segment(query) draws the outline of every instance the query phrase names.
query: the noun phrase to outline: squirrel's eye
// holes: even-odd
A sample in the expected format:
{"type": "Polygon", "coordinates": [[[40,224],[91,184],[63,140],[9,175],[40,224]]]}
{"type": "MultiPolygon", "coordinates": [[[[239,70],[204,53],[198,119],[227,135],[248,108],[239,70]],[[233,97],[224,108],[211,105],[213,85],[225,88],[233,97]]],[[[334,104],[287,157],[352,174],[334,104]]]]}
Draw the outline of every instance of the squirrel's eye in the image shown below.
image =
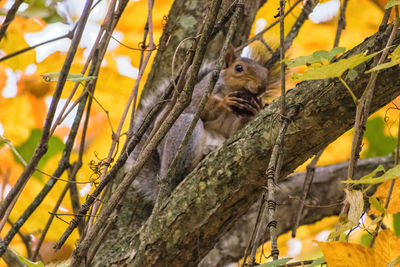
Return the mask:
{"type": "Polygon", "coordinates": [[[243,72],[243,68],[240,64],[236,64],[238,65],[234,65],[236,66],[234,67],[236,72],[243,72]]]}

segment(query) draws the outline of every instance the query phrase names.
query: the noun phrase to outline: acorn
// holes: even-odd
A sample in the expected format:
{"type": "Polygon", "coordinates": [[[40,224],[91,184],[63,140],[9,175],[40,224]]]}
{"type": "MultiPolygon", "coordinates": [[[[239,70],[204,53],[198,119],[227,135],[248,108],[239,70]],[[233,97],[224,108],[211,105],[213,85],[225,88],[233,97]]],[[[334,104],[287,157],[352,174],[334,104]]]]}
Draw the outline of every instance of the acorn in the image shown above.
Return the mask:
{"type": "Polygon", "coordinates": [[[242,101],[238,102],[243,106],[240,107],[232,105],[230,107],[235,114],[241,116],[254,116],[255,114],[255,110],[257,110],[258,111],[261,107],[261,99],[244,88],[243,88],[239,90],[231,93],[230,96],[233,96],[241,99],[242,101]]]}

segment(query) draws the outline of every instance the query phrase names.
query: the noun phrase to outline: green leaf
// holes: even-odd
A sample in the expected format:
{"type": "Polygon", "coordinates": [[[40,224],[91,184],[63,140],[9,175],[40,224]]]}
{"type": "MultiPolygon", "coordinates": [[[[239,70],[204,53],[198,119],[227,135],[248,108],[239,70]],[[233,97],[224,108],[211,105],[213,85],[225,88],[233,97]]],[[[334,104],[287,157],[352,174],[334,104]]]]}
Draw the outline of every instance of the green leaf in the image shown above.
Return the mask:
{"type": "MultiPolygon", "coordinates": [[[[86,76],[86,77],[82,74],[68,74],[67,77],[67,81],[78,82],[88,81],[96,79],[96,76],[86,76]]],[[[59,78],[60,74],[60,72],[49,72],[51,73],[46,73],[41,75],[46,82],[57,82],[59,78]]]]}
{"type": "Polygon", "coordinates": [[[44,263],[40,261],[36,262],[33,262],[29,260],[20,254],[16,251],[12,249],[13,253],[16,254],[17,257],[19,261],[29,267],[45,267],[44,263]]]}
{"type": "Polygon", "coordinates": [[[395,49],[388,57],[390,60],[390,62],[385,63],[378,65],[371,69],[365,72],[365,73],[369,73],[371,72],[389,68],[394,66],[400,64],[400,45],[395,48],[395,49]]]}
{"type": "Polygon", "coordinates": [[[328,240],[332,240],[337,237],[342,235],[345,232],[351,229],[355,226],[357,226],[353,223],[351,222],[347,222],[345,223],[341,223],[339,229],[334,231],[329,234],[328,239],[328,240]]]}
{"type": "Polygon", "coordinates": [[[319,266],[325,263],[325,261],[324,257],[319,257],[321,258],[318,258],[314,260],[313,261],[309,267],[312,267],[319,266]]]}
{"type": "Polygon", "coordinates": [[[398,0],[389,0],[385,7],[385,9],[391,8],[392,7],[396,5],[399,5],[400,3],[400,1],[398,0]]]}
{"type": "Polygon", "coordinates": [[[365,233],[361,236],[360,243],[365,246],[369,246],[371,242],[372,238],[372,235],[368,233],[365,233]]]}
{"type": "Polygon", "coordinates": [[[316,51],[312,54],[308,56],[303,56],[292,59],[283,60],[289,68],[291,68],[303,65],[307,65],[315,63],[322,63],[325,61],[330,61],[339,54],[344,52],[346,48],[342,47],[334,47],[330,52],[322,50],[316,51]]]}
{"type": "Polygon", "coordinates": [[[296,73],[291,76],[291,80],[294,82],[298,82],[308,80],[324,79],[329,78],[333,78],[341,76],[346,70],[352,69],[358,65],[370,59],[376,55],[381,52],[377,52],[369,55],[365,55],[362,53],[353,56],[349,58],[343,59],[340,60],[331,64],[323,65],[316,63],[312,64],[311,66],[307,68],[303,74],[296,73]]]}
{"type": "Polygon", "coordinates": [[[375,178],[363,178],[359,180],[350,180],[342,181],[342,183],[364,184],[375,184],[382,183],[389,180],[392,180],[400,176],[400,165],[396,165],[396,166],[392,168],[385,172],[382,176],[375,178]]]}
{"type": "Polygon", "coordinates": [[[397,143],[396,139],[385,134],[385,120],[381,117],[377,117],[368,120],[366,126],[366,130],[364,135],[368,142],[368,149],[362,153],[362,157],[367,157],[367,158],[371,157],[386,156],[394,151],[397,143]]]}
{"type": "Polygon", "coordinates": [[[375,196],[371,196],[370,198],[369,196],[369,201],[370,205],[380,212],[381,213],[386,214],[386,210],[384,206],[375,196]]]}
{"type": "Polygon", "coordinates": [[[257,266],[259,267],[273,267],[286,264],[288,262],[294,258],[283,258],[281,259],[276,260],[263,264],[257,266]]]}
{"type": "Polygon", "coordinates": [[[29,4],[28,8],[21,12],[18,12],[18,15],[21,16],[31,18],[35,17],[39,17],[43,19],[48,23],[53,22],[51,23],[58,22],[64,22],[64,21],[61,16],[57,13],[56,5],[52,4],[49,5],[46,0],[31,0],[29,1],[24,1],[24,2],[29,4]]]}
{"type": "Polygon", "coordinates": [[[342,181],[342,183],[358,183],[362,184],[362,182],[359,182],[365,180],[367,181],[371,179],[374,179],[375,175],[379,172],[385,171],[384,167],[381,165],[379,165],[375,170],[368,174],[364,176],[359,180],[355,180],[347,179],[346,181],[342,181]]]}
{"type": "Polygon", "coordinates": [[[356,71],[353,69],[349,70],[349,71],[347,75],[347,79],[351,80],[349,81],[353,81],[359,76],[357,72],[358,71],[356,71]]]}
{"type": "MultiPolygon", "coordinates": [[[[42,134],[42,130],[36,129],[32,129],[30,136],[26,142],[19,146],[15,147],[17,151],[27,163],[30,161],[33,155],[37,145],[39,142],[42,134]]],[[[38,169],[43,169],[47,161],[57,154],[63,151],[64,147],[64,142],[57,137],[53,136],[49,140],[47,152],[40,160],[38,165],[38,169]]],[[[37,178],[41,180],[42,174],[38,172],[35,172],[34,175],[37,178]]],[[[14,153],[14,158],[17,163],[23,165],[16,155],[14,153]]]]}

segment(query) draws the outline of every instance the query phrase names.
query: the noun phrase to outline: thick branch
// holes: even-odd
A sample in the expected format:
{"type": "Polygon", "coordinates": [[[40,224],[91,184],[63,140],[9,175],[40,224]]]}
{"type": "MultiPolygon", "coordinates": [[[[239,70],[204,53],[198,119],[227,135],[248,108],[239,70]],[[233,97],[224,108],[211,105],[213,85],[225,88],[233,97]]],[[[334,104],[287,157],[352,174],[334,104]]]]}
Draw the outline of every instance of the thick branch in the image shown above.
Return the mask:
{"type": "MultiPolygon", "coordinates": [[[[196,168],[176,189],[160,210],[159,216],[152,222],[156,224],[145,243],[140,245],[146,247],[146,266],[157,266],[178,265],[189,262],[196,265],[224,233],[229,230],[235,220],[244,214],[252,205],[266,181],[262,179],[266,161],[268,162],[278,129],[279,109],[279,99],[264,110],[240,132],[225,142],[220,149],[210,154],[196,168]]],[[[339,81],[332,79],[306,82],[300,84],[286,94],[288,109],[301,106],[298,116],[294,118],[287,132],[285,144],[285,154],[281,179],[285,177],[303,162],[351,128],[354,122],[355,106],[351,97],[339,81]]],[[[398,77],[400,73],[398,66],[381,72],[377,80],[375,95],[371,107],[371,113],[383,106],[400,94],[400,81],[393,77],[398,77]]],[[[370,38],[348,53],[344,57],[367,51],[372,52],[381,50],[390,32],[390,26],[384,31],[370,38]]],[[[352,81],[347,81],[355,94],[360,96],[367,83],[369,76],[362,73],[369,67],[367,62],[354,69],[360,74],[352,81]]],[[[136,249],[141,241],[141,233],[131,241],[132,249],[136,249]]],[[[399,44],[400,40],[396,38],[395,45],[399,44]]],[[[131,264],[135,265],[135,257],[131,264]]]]}
{"type": "MultiPolygon", "coordinates": [[[[339,181],[345,180],[347,176],[348,162],[321,167],[316,167],[313,182],[310,191],[312,197],[305,201],[306,206],[303,211],[300,225],[311,224],[327,216],[337,215],[340,212],[341,202],[344,198],[343,184],[339,181]],[[307,204],[311,206],[307,208],[307,204]]],[[[221,238],[212,251],[204,258],[200,264],[201,267],[208,267],[227,266],[232,262],[237,262],[243,255],[250,233],[252,225],[254,225],[257,215],[258,202],[256,202],[246,214],[239,219],[232,228],[221,238]]],[[[277,231],[279,235],[291,230],[296,212],[298,208],[298,202],[302,193],[305,172],[300,172],[292,175],[286,180],[282,182],[278,185],[277,198],[278,210],[277,208],[278,227],[277,231]]],[[[374,170],[378,165],[382,164],[386,170],[393,166],[393,157],[379,157],[360,160],[357,169],[355,179],[358,179],[374,170]]]]}

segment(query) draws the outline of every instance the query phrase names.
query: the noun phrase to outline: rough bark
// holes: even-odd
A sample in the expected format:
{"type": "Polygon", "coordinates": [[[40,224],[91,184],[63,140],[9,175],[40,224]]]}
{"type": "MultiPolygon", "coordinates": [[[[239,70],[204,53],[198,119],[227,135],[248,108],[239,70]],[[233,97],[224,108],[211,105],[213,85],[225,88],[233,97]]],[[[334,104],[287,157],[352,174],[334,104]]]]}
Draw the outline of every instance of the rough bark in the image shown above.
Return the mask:
{"type": "MultiPolygon", "coordinates": [[[[311,224],[325,217],[339,214],[341,206],[340,204],[344,197],[344,184],[340,183],[341,180],[345,180],[347,176],[348,162],[321,167],[316,167],[314,176],[313,183],[310,189],[310,195],[306,201],[307,204],[320,207],[305,207],[300,225],[311,224]]],[[[259,202],[256,202],[246,214],[239,219],[234,225],[218,242],[215,246],[201,262],[199,267],[218,267],[227,266],[231,263],[237,262],[242,257],[252,230],[256,220],[259,202]]],[[[277,212],[278,226],[277,230],[279,235],[291,230],[293,225],[295,215],[299,204],[298,199],[301,195],[305,176],[305,172],[295,173],[279,184],[277,192],[277,199],[278,207],[277,212]]],[[[378,165],[382,164],[386,170],[393,166],[393,157],[379,157],[375,158],[364,159],[359,161],[354,179],[358,179],[365,175],[372,172],[378,165]]],[[[268,241],[268,230],[265,234],[268,241]]]]}
{"type": "MultiPolygon", "coordinates": [[[[279,99],[262,112],[241,131],[225,142],[221,148],[208,155],[176,189],[160,210],[159,216],[153,221],[155,229],[146,240],[142,240],[140,231],[129,243],[131,259],[128,264],[134,266],[138,264],[147,266],[182,266],[198,264],[223,234],[231,228],[234,221],[245,213],[258,197],[261,186],[265,185],[264,173],[279,126],[279,99]],[[140,242],[145,242],[146,252],[140,255],[133,252],[140,242]]],[[[282,179],[307,159],[352,127],[354,122],[355,106],[349,94],[340,82],[334,79],[302,82],[287,94],[288,107],[301,107],[296,117],[292,118],[292,122],[287,132],[285,144],[285,157],[283,162],[282,179]]],[[[374,99],[371,108],[371,112],[376,110],[400,94],[400,82],[397,78],[400,73],[398,66],[381,72],[377,81],[374,99]]],[[[388,26],[384,31],[375,35],[344,55],[344,57],[367,51],[372,52],[381,50],[386,42],[390,30],[388,26]]],[[[358,76],[352,81],[347,81],[358,97],[366,86],[369,76],[362,73],[371,66],[371,61],[357,66],[358,76]]],[[[400,40],[396,38],[395,45],[399,44],[400,40]]]]}

